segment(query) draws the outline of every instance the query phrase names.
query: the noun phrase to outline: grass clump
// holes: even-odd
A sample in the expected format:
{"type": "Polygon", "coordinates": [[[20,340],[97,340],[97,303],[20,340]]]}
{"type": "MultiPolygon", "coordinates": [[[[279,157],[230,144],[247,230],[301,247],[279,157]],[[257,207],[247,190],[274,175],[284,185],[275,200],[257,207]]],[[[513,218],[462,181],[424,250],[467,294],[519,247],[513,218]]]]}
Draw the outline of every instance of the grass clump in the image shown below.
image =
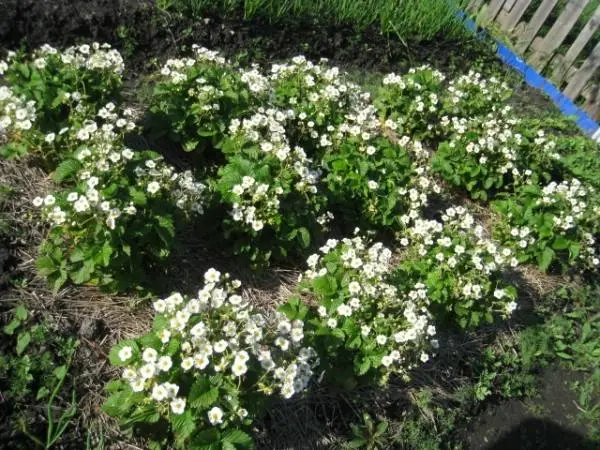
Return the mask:
{"type": "Polygon", "coordinates": [[[359,29],[364,29],[373,25],[379,26],[382,33],[395,35],[404,40],[429,40],[442,35],[449,39],[461,38],[466,36],[462,25],[455,15],[455,10],[462,2],[430,0],[347,0],[322,0],[318,1],[296,0],[275,1],[271,0],[222,0],[217,2],[208,0],[161,0],[158,5],[168,11],[180,12],[197,17],[201,17],[211,13],[229,14],[242,11],[245,19],[261,17],[274,22],[292,18],[306,18],[323,20],[338,24],[349,24],[359,29]]]}

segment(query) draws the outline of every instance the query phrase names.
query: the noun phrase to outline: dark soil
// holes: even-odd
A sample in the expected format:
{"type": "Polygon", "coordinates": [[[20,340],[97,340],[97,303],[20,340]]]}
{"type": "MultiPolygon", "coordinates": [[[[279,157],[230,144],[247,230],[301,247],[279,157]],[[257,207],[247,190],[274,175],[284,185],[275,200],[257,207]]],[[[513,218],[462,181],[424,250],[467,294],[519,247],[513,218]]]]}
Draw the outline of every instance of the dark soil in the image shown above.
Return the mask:
{"type": "Polygon", "coordinates": [[[525,401],[514,399],[491,406],[478,417],[467,433],[466,439],[469,450],[577,450],[598,449],[598,443],[592,443],[585,438],[586,431],[584,425],[574,425],[574,419],[578,412],[576,405],[577,396],[569,387],[570,383],[583,379],[577,372],[564,369],[556,365],[547,368],[540,376],[540,392],[539,397],[525,401]]]}
{"type": "Polygon", "coordinates": [[[374,71],[400,70],[426,62],[449,71],[463,70],[475,59],[483,59],[488,63],[498,64],[488,46],[468,37],[461,41],[450,41],[442,36],[434,41],[405,43],[392,36],[382,35],[376,25],[360,32],[349,25],[324,24],[309,18],[295,18],[275,23],[261,17],[245,22],[241,13],[223,17],[207,12],[206,17],[189,18],[179,14],[170,14],[157,8],[152,1],[128,0],[0,0],[0,48],[34,48],[46,43],[60,47],[91,40],[110,42],[122,51],[128,59],[128,66],[135,72],[146,71],[155,59],[162,59],[193,43],[220,50],[229,56],[242,54],[251,62],[262,62],[294,56],[301,53],[312,59],[329,58],[336,65],[374,71]]]}

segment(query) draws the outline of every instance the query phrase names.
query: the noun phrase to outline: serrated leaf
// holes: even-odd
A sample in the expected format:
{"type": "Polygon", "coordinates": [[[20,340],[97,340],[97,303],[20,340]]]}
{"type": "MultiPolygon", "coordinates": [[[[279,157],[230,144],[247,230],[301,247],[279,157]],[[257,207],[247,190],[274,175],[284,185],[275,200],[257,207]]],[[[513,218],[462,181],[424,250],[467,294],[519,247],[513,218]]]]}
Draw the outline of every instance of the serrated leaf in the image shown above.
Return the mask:
{"type": "Polygon", "coordinates": [[[337,281],[332,277],[326,275],[321,277],[316,278],[313,283],[314,289],[317,294],[328,297],[332,295],[336,292],[337,288],[337,281]]]}
{"type": "Polygon", "coordinates": [[[216,388],[211,388],[210,390],[199,395],[191,404],[193,407],[200,408],[207,408],[212,405],[218,400],[219,396],[219,390],[216,388]]]}
{"type": "Polygon", "coordinates": [[[234,430],[229,430],[222,434],[222,441],[227,442],[234,444],[238,444],[241,448],[248,449],[253,448],[253,440],[250,435],[241,430],[238,429],[234,430]]]}
{"type": "Polygon", "coordinates": [[[149,347],[153,348],[157,350],[161,348],[162,346],[162,342],[156,333],[148,333],[139,339],[139,343],[144,347],[149,347]]]}
{"type": "Polygon", "coordinates": [[[127,387],[123,390],[115,393],[108,398],[102,407],[103,410],[109,415],[113,417],[125,417],[134,404],[140,403],[145,399],[146,395],[145,393],[135,393],[127,387]]]}
{"type": "Polygon", "coordinates": [[[129,427],[136,423],[143,423],[150,424],[158,422],[160,419],[160,415],[157,408],[155,404],[151,403],[139,407],[135,409],[133,413],[126,418],[121,421],[121,425],[125,428],[129,427]]]}
{"type": "Polygon", "coordinates": [[[68,159],[61,162],[55,170],[53,178],[56,183],[61,183],[66,180],[70,179],[79,171],[81,167],[81,163],[77,160],[73,159],[68,159]]]}
{"type": "Polygon", "coordinates": [[[562,236],[557,236],[554,240],[553,245],[552,243],[552,248],[556,250],[562,250],[568,248],[569,244],[569,240],[565,238],[562,236]]]}
{"type": "Polygon", "coordinates": [[[555,255],[555,253],[550,247],[546,247],[541,254],[538,259],[538,263],[541,270],[545,272],[549,267],[553,260],[555,255]]]}
{"type": "Polygon", "coordinates": [[[178,415],[174,414],[171,415],[171,423],[176,436],[177,441],[181,446],[192,435],[196,428],[195,420],[192,414],[191,410],[187,409],[184,413],[178,415]]]}
{"type": "Polygon", "coordinates": [[[188,395],[188,399],[191,406],[197,408],[206,408],[214,403],[218,399],[219,391],[218,389],[213,387],[208,378],[198,378],[193,384],[188,395]]]}
{"type": "Polygon", "coordinates": [[[157,219],[158,223],[158,227],[155,228],[159,237],[163,242],[166,246],[170,246],[170,244],[175,236],[175,232],[173,220],[169,217],[163,216],[158,216],[157,219]]]}
{"type": "Polygon", "coordinates": [[[76,284],[81,284],[85,283],[90,280],[92,274],[94,269],[93,261],[87,260],[79,269],[71,274],[72,281],[76,284]]]}
{"type": "Polygon", "coordinates": [[[209,428],[195,433],[193,440],[194,448],[198,447],[200,449],[212,450],[214,449],[219,450],[220,435],[219,431],[215,428],[209,428]]]}
{"type": "Polygon", "coordinates": [[[198,145],[200,141],[196,139],[191,139],[184,142],[184,151],[189,152],[194,151],[198,145]]]}
{"type": "Polygon", "coordinates": [[[129,187],[129,195],[135,206],[145,206],[147,203],[147,198],[145,193],[133,187],[129,187]]]}
{"type": "Polygon", "coordinates": [[[52,274],[56,272],[58,268],[54,262],[50,257],[46,256],[41,256],[37,259],[36,266],[38,271],[41,276],[47,277],[52,274]]]}

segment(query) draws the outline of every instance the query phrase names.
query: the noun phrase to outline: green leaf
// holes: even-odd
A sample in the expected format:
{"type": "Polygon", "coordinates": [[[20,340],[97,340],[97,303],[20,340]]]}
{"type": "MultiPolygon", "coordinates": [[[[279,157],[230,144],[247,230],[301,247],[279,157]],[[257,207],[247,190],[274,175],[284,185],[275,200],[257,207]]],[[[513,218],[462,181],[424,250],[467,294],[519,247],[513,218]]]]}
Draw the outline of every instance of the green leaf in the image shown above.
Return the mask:
{"type": "Polygon", "coordinates": [[[569,250],[570,255],[570,259],[573,260],[579,256],[581,248],[581,244],[577,242],[571,242],[571,243],[568,248],[569,250]]]}
{"type": "Polygon", "coordinates": [[[352,349],[357,349],[360,347],[362,340],[361,342],[361,337],[360,335],[356,335],[346,343],[346,347],[349,349],[354,350],[352,349]]]}
{"type": "Polygon", "coordinates": [[[81,167],[81,163],[77,160],[73,159],[68,159],[61,162],[55,170],[53,178],[56,183],[61,183],[66,180],[72,178],[78,171],[81,167]]]}
{"type": "Polygon", "coordinates": [[[321,277],[316,278],[313,282],[313,286],[316,293],[323,296],[328,297],[333,295],[337,290],[337,283],[336,279],[330,276],[325,275],[321,277]]]}
{"type": "Polygon", "coordinates": [[[15,330],[20,326],[22,322],[21,321],[17,319],[13,319],[11,322],[6,325],[3,329],[5,334],[9,335],[13,335],[15,330]]]}
{"type": "Polygon", "coordinates": [[[190,152],[196,149],[200,141],[195,139],[189,139],[191,140],[187,140],[184,144],[184,149],[186,152],[190,152]]]}
{"type": "Polygon", "coordinates": [[[362,362],[359,364],[358,369],[358,375],[363,375],[367,373],[371,366],[371,362],[370,362],[369,358],[364,358],[362,362]]]}
{"type": "Polygon", "coordinates": [[[569,244],[569,240],[559,235],[554,240],[552,244],[552,248],[556,250],[562,250],[568,248],[569,244]]]}
{"type": "Polygon", "coordinates": [[[199,408],[206,408],[214,404],[218,400],[219,396],[219,391],[217,388],[213,388],[208,391],[204,393],[199,395],[191,404],[193,406],[199,408]]]}
{"type": "Polygon", "coordinates": [[[55,293],[64,285],[68,278],[66,271],[62,270],[61,270],[57,277],[56,277],[52,283],[53,289],[55,293]]]}
{"type": "Polygon", "coordinates": [[[155,228],[160,238],[166,246],[170,246],[170,244],[175,235],[175,230],[173,221],[170,217],[162,216],[158,216],[157,219],[159,226],[155,228]]]}
{"type": "Polygon", "coordinates": [[[66,377],[67,373],[67,367],[65,364],[54,369],[53,373],[57,379],[57,380],[61,381],[62,380],[66,377]]]}
{"type": "Polygon", "coordinates": [[[20,64],[15,64],[15,67],[20,74],[26,79],[29,79],[31,74],[31,70],[27,64],[19,63],[20,64]]]}
{"type": "Polygon", "coordinates": [[[325,265],[328,272],[328,273],[333,274],[336,272],[337,268],[338,267],[336,262],[330,261],[332,262],[327,262],[325,265]]]}
{"type": "Polygon", "coordinates": [[[147,198],[144,192],[133,187],[129,187],[129,194],[135,206],[145,206],[147,203],[147,198]]]}
{"type": "Polygon", "coordinates": [[[31,340],[31,335],[29,332],[20,333],[17,339],[16,350],[17,355],[21,355],[25,349],[26,349],[29,344],[31,340]]]}
{"type": "Polygon", "coordinates": [[[21,321],[25,321],[26,320],[28,316],[28,312],[26,308],[22,305],[18,305],[15,309],[14,314],[15,318],[21,321]]]}
{"type": "Polygon", "coordinates": [[[139,342],[144,349],[144,347],[146,348],[150,347],[155,349],[158,350],[162,347],[162,342],[156,333],[148,333],[139,339],[139,342]]]}
{"type": "Polygon", "coordinates": [[[50,392],[48,388],[44,386],[42,386],[38,391],[36,396],[36,400],[39,400],[47,396],[50,392]]]}
{"type": "Polygon", "coordinates": [[[302,227],[298,229],[298,231],[299,235],[301,244],[302,244],[303,248],[308,248],[310,244],[311,240],[310,234],[307,228],[302,227]]]}
{"type": "Polygon", "coordinates": [[[58,267],[50,257],[46,256],[40,256],[37,260],[36,264],[38,272],[42,276],[47,277],[58,271],[58,267]]]}
{"type": "Polygon", "coordinates": [[[210,382],[207,378],[198,378],[192,386],[188,397],[190,405],[196,408],[207,408],[217,401],[219,395],[219,391],[217,388],[213,388],[210,382]]]}
{"type": "Polygon", "coordinates": [[[93,261],[86,260],[82,266],[78,270],[71,274],[72,281],[76,284],[82,284],[90,280],[92,274],[94,270],[94,265],[93,261]]]}
{"type": "Polygon", "coordinates": [[[180,445],[183,445],[186,440],[192,435],[196,428],[195,420],[192,414],[192,411],[188,409],[183,413],[178,415],[174,414],[171,415],[171,422],[173,429],[176,435],[177,440],[180,445]]]}
{"type": "Polygon", "coordinates": [[[199,448],[210,450],[219,450],[219,446],[217,445],[220,440],[220,435],[219,431],[215,428],[209,428],[199,432],[195,434],[193,440],[193,444],[197,446],[203,446],[199,448]]]}
{"type": "Polygon", "coordinates": [[[136,423],[157,423],[160,419],[160,415],[155,404],[151,403],[150,404],[146,404],[136,408],[133,413],[126,418],[121,421],[121,425],[125,428],[129,427],[136,423]]]}
{"type": "Polygon", "coordinates": [[[570,360],[574,358],[570,355],[566,353],[562,352],[556,352],[556,355],[561,358],[563,359],[570,360]]]}
{"type": "Polygon", "coordinates": [[[85,260],[85,254],[83,250],[79,247],[76,247],[71,253],[69,257],[69,260],[74,263],[79,262],[85,260]]]}
{"type": "Polygon", "coordinates": [[[555,255],[555,253],[550,247],[546,247],[541,254],[538,259],[538,263],[541,270],[545,272],[549,267],[553,260],[555,255]]]}
{"type": "Polygon", "coordinates": [[[242,448],[248,449],[253,447],[253,440],[251,436],[241,430],[237,429],[233,430],[228,430],[222,435],[222,439],[224,442],[228,442],[232,444],[238,444],[242,448]]]}
{"type": "Polygon", "coordinates": [[[140,403],[145,399],[146,395],[145,393],[133,393],[128,386],[124,390],[120,391],[108,397],[102,408],[107,414],[113,417],[125,417],[134,404],[140,403]]]}
{"type": "Polygon", "coordinates": [[[296,318],[297,312],[298,311],[297,306],[292,305],[289,301],[277,307],[278,312],[283,313],[289,320],[293,320],[296,318]]]}
{"type": "MultiPolygon", "coordinates": [[[[101,252],[99,254],[101,262],[105,267],[109,266],[111,260],[111,256],[113,253],[113,249],[110,244],[108,240],[103,244],[101,252]]],[[[126,245],[122,246],[126,248],[126,245]]]]}

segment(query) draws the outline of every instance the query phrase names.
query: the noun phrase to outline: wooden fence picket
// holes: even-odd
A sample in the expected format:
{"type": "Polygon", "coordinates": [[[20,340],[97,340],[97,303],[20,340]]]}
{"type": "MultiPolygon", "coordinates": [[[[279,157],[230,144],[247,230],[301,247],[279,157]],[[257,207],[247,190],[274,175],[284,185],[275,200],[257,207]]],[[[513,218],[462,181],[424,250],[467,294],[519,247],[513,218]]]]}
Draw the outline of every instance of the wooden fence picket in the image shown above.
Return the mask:
{"type": "Polygon", "coordinates": [[[488,7],[487,8],[483,13],[482,19],[485,21],[490,21],[494,20],[502,7],[505,1],[506,0],[492,0],[488,7]]]}
{"type": "Polygon", "coordinates": [[[595,12],[593,16],[586,24],[578,36],[565,55],[561,58],[559,62],[553,65],[553,71],[550,80],[558,84],[562,82],[566,73],[575,61],[586,45],[591,39],[600,26],[600,6],[595,12]]]}
{"type": "Polygon", "coordinates": [[[566,6],[550,30],[544,38],[538,41],[537,38],[532,45],[534,49],[534,53],[528,61],[535,68],[539,71],[543,70],[546,65],[552,57],[556,49],[560,46],[571,30],[577,21],[587,4],[591,0],[571,0],[566,6]],[[535,44],[539,41],[539,46],[535,44]]]}
{"type": "Polygon", "coordinates": [[[584,107],[595,119],[600,119],[600,86],[594,77],[600,68],[600,42],[596,42],[595,38],[600,29],[600,5],[593,15],[582,27],[566,52],[562,54],[561,47],[579,20],[590,0],[569,0],[559,12],[555,12],[559,0],[543,0],[531,16],[527,12],[532,9],[533,0],[470,0],[468,10],[486,23],[491,22],[504,31],[511,37],[516,50],[527,63],[539,72],[546,70],[550,80],[559,88],[564,86],[563,93],[572,100],[584,99],[584,107]],[[542,38],[540,31],[545,24],[551,27],[542,38]],[[596,45],[589,54],[585,53],[591,41],[596,45]],[[547,23],[549,18],[554,11],[557,18],[553,23],[547,23]],[[587,57],[581,65],[577,62],[583,57],[587,57]],[[524,17],[531,17],[528,21],[524,17]]]}
{"type": "Polygon", "coordinates": [[[524,53],[535,38],[540,29],[552,11],[558,1],[559,0],[544,0],[543,2],[534,14],[531,20],[527,25],[522,35],[518,36],[516,47],[519,52],[524,53]]]}
{"type": "Polygon", "coordinates": [[[584,62],[578,70],[569,81],[569,82],[563,93],[574,101],[585,87],[586,83],[591,79],[595,72],[600,66],[600,41],[595,47],[589,57],[584,62]]]}
{"type": "Polygon", "coordinates": [[[517,0],[511,5],[506,4],[502,11],[499,15],[497,19],[498,22],[503,29],[507,31],[512,31],[518,23],[528,7],[533,0],[517,0]]]}

